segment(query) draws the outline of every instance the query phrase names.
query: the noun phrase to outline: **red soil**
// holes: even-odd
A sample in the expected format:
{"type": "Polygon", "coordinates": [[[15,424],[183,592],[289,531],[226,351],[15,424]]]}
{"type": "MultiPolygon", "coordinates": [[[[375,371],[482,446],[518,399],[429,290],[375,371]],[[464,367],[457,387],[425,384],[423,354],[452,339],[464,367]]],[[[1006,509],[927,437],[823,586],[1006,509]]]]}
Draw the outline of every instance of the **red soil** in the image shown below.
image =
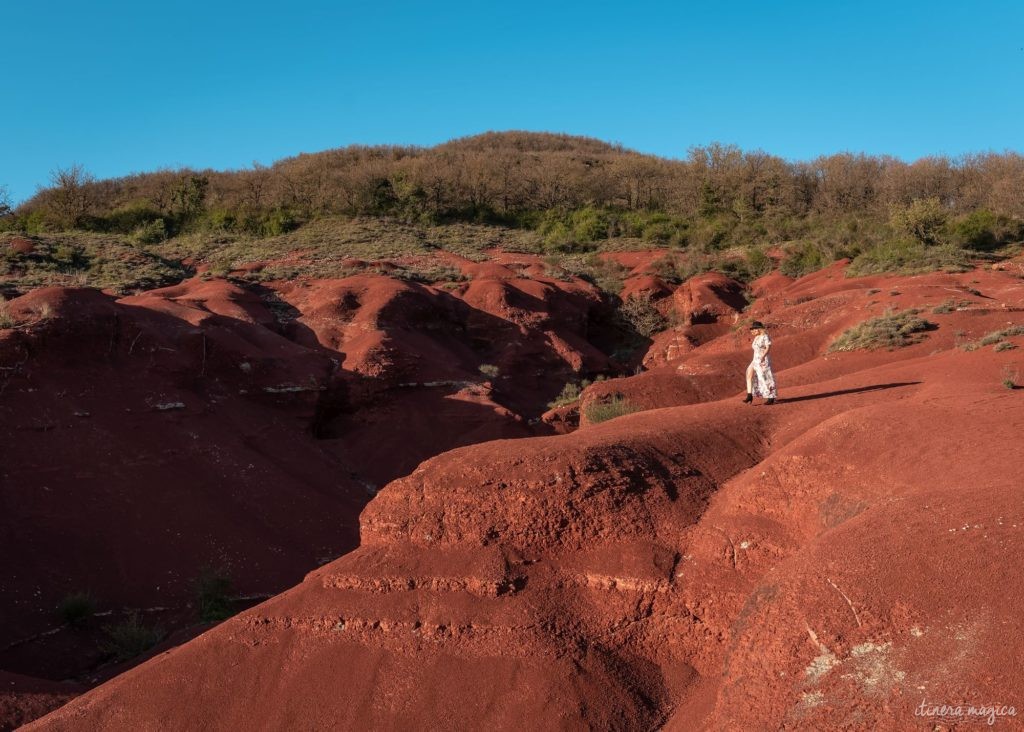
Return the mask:
{"type": "Polygon", "coordinates": [[[0,671],[0,730],[5,732],[38,718],[66,703],[84,690],[81,686],[72,683],[48,681],[0,671]]]}
{"type": "Polygon", "coordinates": [[[206,567],[226,570],[238,595],[264,597],[297,582],[307,570],[351,550],[357,543],[357,514],[381,485],[412,470],[425,458],[464,444],[551,432],[544,424],[530,425],[560,388],[581,369],[605,370],[609,360],[587,340],[591,317],[602,304],[592,287],[580,283],[507,279],[502,272],[480,270],[462,293],[377,276],[244,287],[218,280],[195,280],[119,300],[92,290],[42,289],[11,301],[7,307],[19,327],[0,331],[0,535],[12,550],[0,553],[4,600],[0,628],[0,669],[50,678],[97,677],[102,622],[78,632],[63,626],[53,610],[70,593],[90,592],[111,622],[124,618],[123,608],[147,608],[146,619],[170,630],[196,621],[194,578],[206,567]]]}
{"type": "MultiPolygon", "coordinates": [[[[902,730],[934,728],[938,720],[914,716],[918,704],[1021,704],[1024,583],[1013,561],[1024,537],[1016,443],[1024,424],[1023,392],[1002,385],[1021,365],[1019,350],[961,350],[956,346],[1024,320],[1024,285],[1011,271],[846,280],[839,266],[794,282],[768,282],[748,314],[770,323],[782,400],[772,408],[739,403],[749,346],[744,331],[725,332],[657,370],[590,388],[619,391],[643,411],[563,435],[474,445],[438,455],[382,490],[360,516],[360,548],[310,574],[295,588],[104,684],[34,724],[29,729],[300,728],[521,728],[902,730]],[[841,331],[891,307],[921,306],[937,327],[915,345],[900,350],[829,354],[826,347],[841,331]],[[949,299],[965,303],[951,313],[932,313],[930,308],[949,299]]],[[[738,300],[711,322],[735,313],[738,300]]]]}

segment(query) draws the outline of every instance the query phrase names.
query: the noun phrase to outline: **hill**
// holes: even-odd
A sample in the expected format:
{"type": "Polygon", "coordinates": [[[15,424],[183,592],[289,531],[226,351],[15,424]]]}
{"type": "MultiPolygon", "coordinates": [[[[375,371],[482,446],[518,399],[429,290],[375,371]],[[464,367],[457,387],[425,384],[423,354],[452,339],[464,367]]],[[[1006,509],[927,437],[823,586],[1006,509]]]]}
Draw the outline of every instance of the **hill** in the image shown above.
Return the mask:
{"type": "Polygon", "coordinates": [[[1023,680],[1016,663],[1022,628],[1016,606],[1024,588],[1009,561],[1022,536],[1014,445],[1024,421],[1019,355],[1024,331],[1024,294],[1015,269],[848,279],[841,263],[796,281],[774,274],[753,283],[747,308],[727,281],[707,275],[655,299],[681,319],[672,329],[677,348],[659,340],[650,371],[587,386],[580,400],[581,427],[566,434],[478,444],[442,453],[383,488],[360,515],[360,548],[310,573],[295,587],[83,695],[28,729],[234,729],[258,723],[268,728],[407,727],[750,729],[754,728],[903,730],[921,722],[920,704],[1010,705],[1023,680]],[[742,324],[754,316],[769,323],[782,393],[773,407],[742,405],[737,381],[750,354],[742,324]],[[602,421],[587,407],[613,399],[634,412],[602,421]],[[912,332],[887,326],[909,311],[927,323],[912,332]],[[850,331],[863,339],[855,351],[832,348],[850,331]]]}
{"type": "MultiPolygon", "coordinates": [[[[968,256],[994,252],[1024,240],[1024,197],[1018,184],[1024,174],[1024,158],[1015,153],[969,155],[958,158],[931,157],[908,163],[889,157],[844,153],[798,162],[722,144],[690,149],[684,159],[664,159],[588,138],[546,133],[492,132],[428,148],[356,146],[294,156],[269,166],[237,171],[164,170],[99,181],[78,165],[54,171],[51,186],[0,219],[0,230],[40,235],[72,230],[117,236],[134,248],[179,266],[183,261],[173,253],[197,248],[197,238],[208,243],[273,241],[323,220],[362,218],[414,228],[427,242],[440,225],[456,223],[497,226],[502,236],[549,253],[600,251],[617,248],[669,247],[714,260],[710,266],[721,267],[720,254],[728,251],[746,261],[742,272],[751,279],[765,272],[765,252],[782,246],[786,274],[803,275],[842,258],[854,258],[853,272],[922,271],[963,267],[968,256]]],[[[55,269],[78,268],[74,260],[61,262],[55,269]]]]}

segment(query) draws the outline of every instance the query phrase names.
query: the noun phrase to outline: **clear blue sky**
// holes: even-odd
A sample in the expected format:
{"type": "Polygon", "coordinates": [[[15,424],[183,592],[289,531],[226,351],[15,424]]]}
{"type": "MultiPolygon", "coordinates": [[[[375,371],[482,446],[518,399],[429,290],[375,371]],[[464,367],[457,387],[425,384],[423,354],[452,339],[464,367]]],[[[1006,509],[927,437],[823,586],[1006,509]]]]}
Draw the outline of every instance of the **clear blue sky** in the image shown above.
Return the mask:
{"type": "Polygon", "coordinates": [[[101,178],[169,166],[233,168],[353,143],[432,143],[487,130],[520,129],[562,131],[620,142],[632,148],[678,158],[692,145],[719,141],[799,159],[842,150],[888,153],[909,159],[929,154],[1024,148],[1024,4],[1018,0],[816,2],[577,2],[570,0],[502,2],[226,2],[183,0],[161,3],[24,0],[6,4],[2,14],[3,80],[0,117],[0,178],[17,202],[31,195],[53,168],[79,162],[101,178]]]}

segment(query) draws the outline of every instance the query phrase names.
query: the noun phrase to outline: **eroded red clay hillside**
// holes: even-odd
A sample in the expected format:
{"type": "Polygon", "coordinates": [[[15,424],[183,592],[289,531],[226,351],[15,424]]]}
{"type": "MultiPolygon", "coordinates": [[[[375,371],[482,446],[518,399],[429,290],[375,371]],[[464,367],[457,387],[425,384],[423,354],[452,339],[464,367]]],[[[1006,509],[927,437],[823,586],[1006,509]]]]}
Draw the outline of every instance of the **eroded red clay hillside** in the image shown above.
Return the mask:
{"type": "MultiPolygon", "coordinates": [[[[782,400],[773,407],[743,405],[737,384],[750,354],[743,331],[723,332],[637,377],[601,382],[587,390],[583,405],[616,396],[643,410],[564,435],[476,445],[441,454],[383,489],[361,515],[359,549],[309,574],[301,584],[78,698],[29,729],[465,728],[754,729],[933,729],[937,720],[914,716],[920,703],[1020,704],[1023,583],[1014,565],[1024,534],[1016,444],[1024,424],[1022,392],[1003,383],[1021,381],[1019,348],[975,345],[987,334],[1024,323],[1024,286],[1018,277],[991,271],[898,278],[845,279],[839,265],[795,282],[765,280],[747,313],[770,324],[782,400]],[[906,349],[828,353],[828,346],[843,330],[892,308],[918,307],[934,327],[906,349]]],[[[1010,335],[999,340],[1020,347],[1023,338],[1010,335]]]]}
{"type": "Polygon", "coordinates": [[[355,548],[358,513],[377,490],[430,456],[467,443],[551,432],[536,420],[566,381],[581,373],[606,372],[612,363],[591,341],[608,308],[594,287],[578,279],[525,278],[500,265],[488,267],[465,260],[470,279],[449,290],[371,273],[342,279],[242,285],[203,277],[122,299],[90,289],[37,289],[4,305],[16,327],[0,331],[0,503],[0,529],[10,550],[0,558],[4,606],[0,634],[0,669],[32,676],[96,682],[118,668],[105,666],[104,627],[136,616],[166,632],[196,622],[196,578],[208,570],[229,576],[234,596],[264,598],[298,581],[307,570],[355,548]],[[91,595],[100,614],[82,630],[71,629],[54,610],[65,597],[91,595]]]}

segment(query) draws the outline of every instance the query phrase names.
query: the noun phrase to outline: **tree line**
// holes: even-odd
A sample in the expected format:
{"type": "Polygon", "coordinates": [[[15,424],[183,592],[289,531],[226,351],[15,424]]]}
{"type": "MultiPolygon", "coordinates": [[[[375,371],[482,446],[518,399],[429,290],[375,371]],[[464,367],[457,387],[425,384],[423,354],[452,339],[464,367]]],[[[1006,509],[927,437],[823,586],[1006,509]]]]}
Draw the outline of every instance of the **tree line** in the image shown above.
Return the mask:
{"type": "Polygon", "coordinates": [[[388,216],[411,222],[472,221],[538,228],[553,245],[566,246],[625,234],[682,246],[697,244],[706,250],[739,242],[766,243],[786,241],[821,226],[857,227],[851,221],[892,223],[900,214],[923,206],[948,221],[980,212],[998,229],[1024,219],[1024,156],[1013,152],[966,155],[955,158],[934,155],[910,163],[888,156],[842,153],[794,163],[767,153],[718,144],[692,148],[684,159],[665,159],[587,138],[545,133],[484,133],[433,147],[355,146],[287,158],[272,165],[233,171],[163,170],[98,181],[79,165],[53,172],[50,185],[5,216],[5,227],[38,230],[78,228],[131,233],[143,240],[156,240],[196,227],[274,236],[311,219],[329,215],[388,216]]]}

